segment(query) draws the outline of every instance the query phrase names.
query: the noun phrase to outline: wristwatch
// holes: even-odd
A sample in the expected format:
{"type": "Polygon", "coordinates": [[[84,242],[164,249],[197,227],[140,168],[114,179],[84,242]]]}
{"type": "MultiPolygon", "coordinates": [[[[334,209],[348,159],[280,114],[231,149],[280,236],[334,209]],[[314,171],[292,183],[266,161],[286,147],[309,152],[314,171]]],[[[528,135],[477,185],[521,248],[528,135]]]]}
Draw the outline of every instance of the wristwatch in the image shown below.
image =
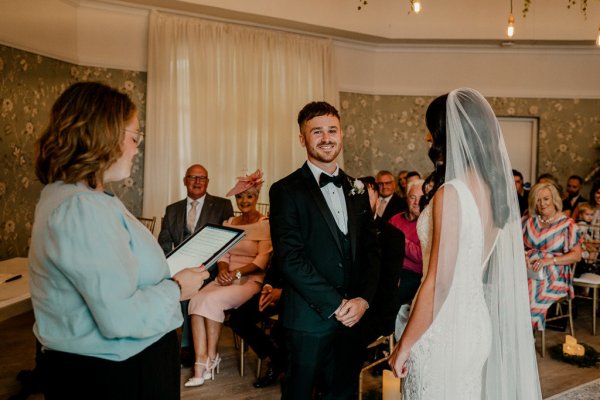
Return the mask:
{"type": "Polygon", "coordinates": [[[239,270],[237,270],[235,274],[236,279],[239,280],[241,279],[242,275],[241,271],[239,270]]]}

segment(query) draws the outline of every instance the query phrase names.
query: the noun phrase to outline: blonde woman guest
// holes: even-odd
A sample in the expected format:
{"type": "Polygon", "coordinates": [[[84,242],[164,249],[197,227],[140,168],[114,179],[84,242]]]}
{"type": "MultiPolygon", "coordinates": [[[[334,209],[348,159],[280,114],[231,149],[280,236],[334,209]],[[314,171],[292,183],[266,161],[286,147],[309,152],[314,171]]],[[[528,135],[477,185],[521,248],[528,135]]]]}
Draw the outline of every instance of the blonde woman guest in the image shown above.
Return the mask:
{"type": "Polygon", "coordinates": [[[48,125],[36,144],[36,175],[44,186],[36,210],[29,256],[30,288],[35,318],[34,333],[43,347],[39,362],[45,399],[180,399],[180,372],[178,343],[175,329],[183,322],[178,301],[187,299],[200,288],[209,273],[198,269],[185,269],[170,279],[168,265],[161,249],[152,235],[124,206],[114,195],[105,191],[105,184],[128,178],[143,135],[140,131],[136,108],[127,95],[100,83],[82,82],[67,88],[54,103],[48,125]]]}
{"type": "Polygon", "coordinates": [[[562,200],[556,186],[550,182],[536,184],[531,190],[529,197],[528,216],[523,217],[522,223],[523,237],[526,254],[527,268],[536,272],[541,271],[538,279],[528,278],[532,323],[533,327],[544,331],[547,310],[555,302],[567,294],[570,298],[574,297],[570,264],[577,262],[581,259],[581,246],[583,238],[575,222],[561,212],[562,200]]]}
{"type": "Polygon", "coordinates": [[[246,233],[246,237],[218,261],[218,274],[216,279],[191,298],[187,312],[191,315],[192,333],[195,353],[194,374],[185,384],[186,387],[203,385],[206,379],[214,379],[215,370],[218,371],[221,359],[217,350],[218,343],[226,310],[239,307],[261,290],[265,272],[270,260],[272,249],[268,218],[260,213],[256,207],[262,183],[262,171],[258,170],[249,176],[238,178],[237,184],[227,193],[227,197],[235,195],[237,205],[242,214],[231,218],[223,225],[243,229],[246,233]]]}

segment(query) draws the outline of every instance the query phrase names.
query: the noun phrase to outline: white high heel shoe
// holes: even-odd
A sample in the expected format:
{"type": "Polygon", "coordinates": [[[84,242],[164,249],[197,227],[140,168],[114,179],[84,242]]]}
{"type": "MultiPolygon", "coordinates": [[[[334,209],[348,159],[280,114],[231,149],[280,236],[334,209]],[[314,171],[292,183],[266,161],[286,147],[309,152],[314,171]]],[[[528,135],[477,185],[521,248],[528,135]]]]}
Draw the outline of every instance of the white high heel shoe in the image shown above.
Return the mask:
{"type": "Polygon", "coordinates": [[[209,379],[214,380],[215,370],[216,369],[218,374],[220,371],[220,366],[221,358],[219,354],[217,354],[214,360],[212,360],[210,364],[210,368],[205,371],[204,376],[205,379],[209,379]]]}
{"type": "Polygon", "coordinates": [[[184,384],[185,387],[194,387],[203,385],[206,379],[211,378],[212,373],[210,369],[211,367],[211,362],[209,358],[207,358],[206,362],[194,362],[194,369],[195,371],[196,365],[203,366],[204,370],[200,377],[194,376],[190,378],[184,384]]]}

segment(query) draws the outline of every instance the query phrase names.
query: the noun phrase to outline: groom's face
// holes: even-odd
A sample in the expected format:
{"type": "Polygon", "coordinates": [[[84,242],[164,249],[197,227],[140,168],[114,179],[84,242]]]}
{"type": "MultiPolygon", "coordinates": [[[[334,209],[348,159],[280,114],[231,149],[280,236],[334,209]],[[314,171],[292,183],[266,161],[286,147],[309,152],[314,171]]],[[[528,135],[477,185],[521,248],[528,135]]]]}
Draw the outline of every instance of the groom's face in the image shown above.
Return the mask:
{"type": "Polygon", "coordinates": [[[302,127],[300,137],[300,141],[307,151],[308,159],[316,165],[328,164],[334,162],[342,149],[342,133],[339,119],[331,115],[324,115],[315,117],[305,122],[302,127]]]}

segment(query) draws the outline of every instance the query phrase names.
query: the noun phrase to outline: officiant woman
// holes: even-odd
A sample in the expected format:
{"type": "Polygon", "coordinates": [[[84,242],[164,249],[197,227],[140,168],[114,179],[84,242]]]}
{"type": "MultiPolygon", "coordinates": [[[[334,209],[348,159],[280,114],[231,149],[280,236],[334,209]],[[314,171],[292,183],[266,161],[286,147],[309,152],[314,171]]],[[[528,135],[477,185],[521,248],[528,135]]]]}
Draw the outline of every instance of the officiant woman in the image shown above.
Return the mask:
{"type": "Polygon", "coordinates": [[[151,233],[128,211],[117,197],[107,191],[106,184],[128,178],[142,138],[136,107],[126,95],[101,83],[81,82],[68,87],[53,104],[48,125],[36,143],[36,175],[44,186],[36,210],[29,256],[30,288],[35,318],[34,333],[43,348],[39,362],[45,399],[180,399],[180,368],[177,336],[175,330],[182,322],[179,301],[188,298],[201,287],[209,272],[198,269],[185,269],[171,278],[164,254],[151,233]]]}

